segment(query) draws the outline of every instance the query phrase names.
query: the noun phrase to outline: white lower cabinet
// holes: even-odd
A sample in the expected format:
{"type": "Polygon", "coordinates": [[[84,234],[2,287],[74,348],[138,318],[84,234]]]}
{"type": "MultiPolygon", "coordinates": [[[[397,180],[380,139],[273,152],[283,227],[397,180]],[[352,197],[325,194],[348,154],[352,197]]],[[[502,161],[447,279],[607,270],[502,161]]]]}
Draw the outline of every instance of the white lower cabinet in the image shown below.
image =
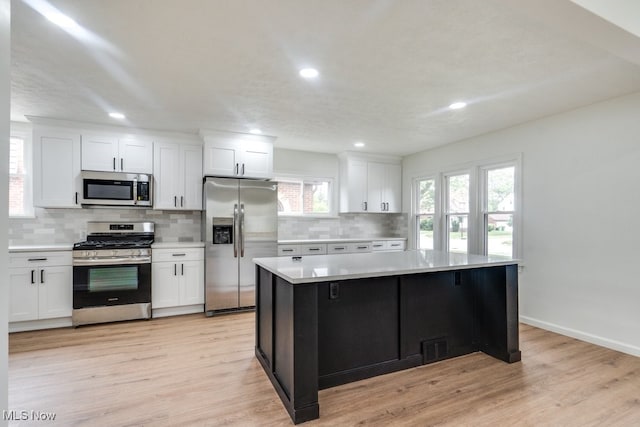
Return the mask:
{"type": "Polygon", "coordinates": [[[152,250],[152,303],[153,317],[159,317],[182,314],[204,312],[204,248],[165,248],[152,250]]]}
{"type": "MultiPolygon", "coordinates": [[[[58,251],[54,252],[33,252],[11,253],[9,257],[9,323],[35,321],[64,318],[70,318],[72,313],[72,260],[71,251],[58,251]]],[[[12,331],[45,328],[55,326],[69,326],[65,324],[48,325],[41,322],[40,326],[33,324],[27,327],[18,327],[14,325],[9,329],[12,331]]]]}
{"type": "Polygon", "coordinates": [[[404,251],[406,248],[406,240],[402,239],[396,240],[386,240],[334,243],[315,243],[297,244],[291,243],[278,245],[278,256],[293,256],[312,255],[364,253],[384,251],[404,251]]]}

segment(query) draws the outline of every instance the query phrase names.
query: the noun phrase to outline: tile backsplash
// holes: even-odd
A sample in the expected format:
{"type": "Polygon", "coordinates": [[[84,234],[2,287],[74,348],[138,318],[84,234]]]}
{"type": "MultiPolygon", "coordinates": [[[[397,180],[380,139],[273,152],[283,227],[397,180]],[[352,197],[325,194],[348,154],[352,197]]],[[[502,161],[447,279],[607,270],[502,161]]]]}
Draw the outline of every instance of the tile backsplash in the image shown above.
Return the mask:
{"type": "Polygon", "coordinates": [[[312,239],[353,238],[392,237],[399,237],[406,238],[408,231],[408,214],[341,214],[337,217],[323,218],[281,217],[278,224],[278,236],[279,240],[312,239]]]}
{"type": "Polygon", "coordinates": [[[9,245],[13,246],[58,243],[67,244],[85,240],[87,232],[87,221],[150,221],[155,223],[155,240],[159,242],[201,241],[201,211],[167,211],[140,209],[95,208],[69,209],[51,209],[35,208],[35,218],[14,218],[9,220],[9,245]]]}
{"type": "MultiPolygon", "coordinates": [[[[151,221],[155,223],[156,242],[201,241],[201,211],[167,211],[143,209],[93,208],[71,209],[51,209],[35,208],[36,218],[14,218],[9,220],[9,245],[14,246],[62,243],[67,244],[85,240],[88,221],[151,221]]],[[[391,237],[407,237],[408,219],[407,214],[342,214],[337,217],[327,218],[313,218],[281,217],[278,221],[278,238],[282,240],[301,239],[354,238],[391,237]]]]}

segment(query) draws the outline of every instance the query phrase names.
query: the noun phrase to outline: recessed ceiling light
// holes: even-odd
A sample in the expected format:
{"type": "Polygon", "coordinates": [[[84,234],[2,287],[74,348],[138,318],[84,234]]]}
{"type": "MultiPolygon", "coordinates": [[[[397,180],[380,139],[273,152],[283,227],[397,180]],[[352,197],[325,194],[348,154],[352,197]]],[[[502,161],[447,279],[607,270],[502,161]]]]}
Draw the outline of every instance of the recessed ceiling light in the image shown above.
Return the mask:
{"type": "Polygon", "coordinates": [[[126,118],[127,117],[123,114],[118,112],[112,112],[108,115],[112,118],[121,120],[126,118]]]}
{"type": "Polygon", "coordinates": [[[449,108],[454,110],[459,109],[466,107],[466,102],[456,102],[449,105],[449,108]]]}
{"type": "Polygon", "coordinates": [[[364,147],[365,145],[365,143],[363,142],[355,142],[354,145],[355,147],[360,148],[364,147]]]}
{"type": "Polygon", "coordinates": [[[255,128],[248,131],[252,134],[262,134],[262,131],[260,129],[256,128],[255,128]]]}
{"type": "Polygon", "coordinates": [[[313,78],[318,77],[319,73],[317,69],[311,68],[304,68],[299,71],[300,76],[304,78],[313,78]]]}

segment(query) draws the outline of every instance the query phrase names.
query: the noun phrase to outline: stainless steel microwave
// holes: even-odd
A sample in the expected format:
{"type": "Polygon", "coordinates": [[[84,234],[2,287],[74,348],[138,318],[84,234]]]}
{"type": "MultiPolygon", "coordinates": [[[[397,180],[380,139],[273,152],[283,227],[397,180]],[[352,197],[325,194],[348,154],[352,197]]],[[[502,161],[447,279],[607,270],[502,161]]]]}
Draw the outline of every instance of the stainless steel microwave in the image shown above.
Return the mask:
{"type": "Polygon", "coordinates": [[[82,174],[82,191],[81,204],[86,205],[134,206],[143,207],[152,207],[152,175],[125,173],[84,171],[82,174]]]}

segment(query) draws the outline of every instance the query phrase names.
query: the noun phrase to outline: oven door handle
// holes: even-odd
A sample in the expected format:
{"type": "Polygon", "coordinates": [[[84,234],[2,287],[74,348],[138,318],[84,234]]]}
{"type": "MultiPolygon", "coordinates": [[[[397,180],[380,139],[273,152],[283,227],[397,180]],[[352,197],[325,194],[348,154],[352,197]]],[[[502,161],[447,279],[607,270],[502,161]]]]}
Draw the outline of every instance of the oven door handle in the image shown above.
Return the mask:
{"type": "Polygon", "coordinates": [[[130,258],[122,257],[114,257],[110,258],[90,259],[73,259],[73,266],[83,266],[106,265],[120,265],[124,264],[129,265],[142,264],[146,264],[151,263],[151,258],[149,257],[130,258]]]}

